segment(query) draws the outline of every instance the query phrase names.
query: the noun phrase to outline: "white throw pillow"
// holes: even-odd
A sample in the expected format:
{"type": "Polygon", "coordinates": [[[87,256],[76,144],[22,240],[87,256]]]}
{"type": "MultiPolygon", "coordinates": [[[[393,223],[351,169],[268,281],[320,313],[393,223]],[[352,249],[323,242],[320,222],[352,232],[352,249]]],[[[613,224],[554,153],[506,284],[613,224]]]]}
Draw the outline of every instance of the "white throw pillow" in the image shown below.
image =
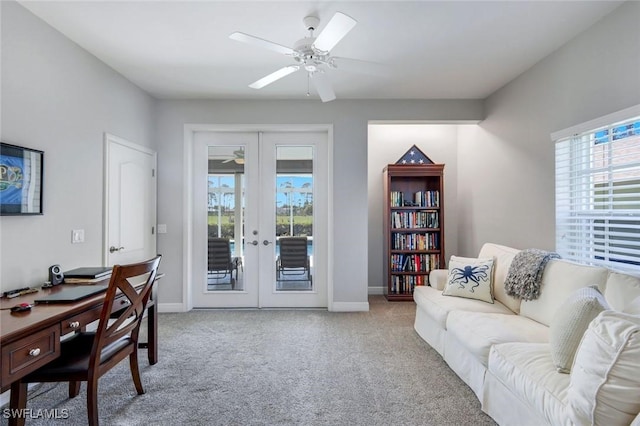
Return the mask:
{"type": "Polygon", "coordinates": [[[608,308],[608,304],[597,286],[583,287],[572,293],[556,312],[550,324],[549,335],[552,360],[559,373],[569,373],[577,350],[581,340],[590,323],[599,313],[608,308]]]}
{"type": "Polygon", "coordinates": [[[640,296],[634,299],[627,305],[623,311],[625,313],[633,315],[640,315],[640,296]]]}
{"type": "Polygon", "coordinates": [[[640,317],[606,309],[591,322],[577,351],[570,378],[570,385],[567,392],[567,407],[570,420],[577,425],[587,424],[598,425],[629,425],[640,411],[640,369],[637,364],[640,359],[640,317]]]}
{"type": "Polygon", "coordinates": [[[494,262],[493,258],[479,258],[481,259],[451,256],[449,263],[447,282],[442,294],[448,296],[454,296],[480,300],[490,303],[494,303],[492,291],[493,266],[494,262]]]}

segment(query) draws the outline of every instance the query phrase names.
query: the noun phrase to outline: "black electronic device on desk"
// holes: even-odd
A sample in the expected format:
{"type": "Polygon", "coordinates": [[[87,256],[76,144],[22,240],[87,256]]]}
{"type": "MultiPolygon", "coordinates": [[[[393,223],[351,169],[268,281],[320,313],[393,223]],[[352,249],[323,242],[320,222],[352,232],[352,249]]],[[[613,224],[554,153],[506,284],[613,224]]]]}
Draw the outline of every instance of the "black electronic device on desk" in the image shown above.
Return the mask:
{"type": "Polygon", "coordinates": [[[95,295],[105,291],[108,287],[108,285],[83,285],[69,286],[68,288],[65,284],[65,288],[61,290],[35,299],[34,303],[39,304],[72,303],[95,295]]]}
{"type": "Polygon", "coordinates": [[[106,277],[112,273],[112,267],[81,267],[68,271],[64,271],[64,277],[67,278],[90,279],[96,279],[106,277]]]}

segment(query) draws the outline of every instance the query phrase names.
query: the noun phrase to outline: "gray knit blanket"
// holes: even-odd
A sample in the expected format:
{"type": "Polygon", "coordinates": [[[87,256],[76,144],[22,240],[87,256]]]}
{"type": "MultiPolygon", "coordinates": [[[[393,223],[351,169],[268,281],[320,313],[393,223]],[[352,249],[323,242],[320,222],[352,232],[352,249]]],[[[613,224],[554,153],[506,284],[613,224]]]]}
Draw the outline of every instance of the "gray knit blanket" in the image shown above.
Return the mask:
{"type": "Polygon", "coordinates": [[[545,251],[538,249],[525,249],[516,254],[509,268],[505,282],[505,289],[507,294],[516,298],[527,300],[535,300],[540,296],[541,288],[542,276],[546,265],[550,259],[561,257],[557,253],[545,251]]]}

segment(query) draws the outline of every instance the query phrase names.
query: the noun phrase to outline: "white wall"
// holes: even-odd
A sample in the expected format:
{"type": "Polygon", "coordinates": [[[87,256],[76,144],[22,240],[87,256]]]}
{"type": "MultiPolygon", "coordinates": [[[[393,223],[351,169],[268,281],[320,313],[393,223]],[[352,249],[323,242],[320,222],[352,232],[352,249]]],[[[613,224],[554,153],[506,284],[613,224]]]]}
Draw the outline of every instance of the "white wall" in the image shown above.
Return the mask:
{"type": "Polygon", "coordinates": [[[15,2],[1,1],[1,141],[44,151],[44,215],[24,217],[6,216],[0,218],[0,288],[4,290],[41,284],[47,277],[47,268],[53,264],[61,264],[63,270],[80,266],[101,265],[103,244],[103,132],[108,132],[145,146],[153,146],[153,127],[154,99],[15,2]],[[71,229],[84,229],[86,243],[71,244],[71,229]]]}
{"type": "Polygon", "coordinates": [[[366,303],[368,290],[368,193],[367,155],[368,121],[373,120],[479,120],[482,115],[482,101],[363,101],[337,100],[327,104],[315,101],[158,101],[157,127],[159,160],[159,201],[158,222],[167,224],[168,232],[158,236],[159,251],[164,255],[163,264],[166,275],[165,284],[159,296],[160,303],[183,303],[182,286],[183,261],[182,257],[183,225],[182,193],[183,183],[183,152],[184,124],[332,124],[334,128],[334,184],[333,188],[334,250],[334,302],[348,304],[366,303]]]}
{"type": "Polygon", "coordinates": [[[520,248],[536,247],[543,249],[555,249],[554,166],[554,146],[550,138],[551,133],[640,103],[640,29],[640,2],[627,2],[580,35],[487,99],[485,106],[486,119],[477,127],[464,129],[459,137],[459,184],[458,201],[460,252],[466,254],[477,254],[483,242],[490,241],[520,248]]]}
{"type": "Polygon", "coordinates": [[[370,294],[381,294],[386,283],[386,278],[383,273],[383,251],[384,245],[383,222],[383,193],[382,170],[387,164],[393,164],[410,148],[415,145],[436,164],[445,164],[444,173],[445,259],[452,254],[458,254],[458,219],[457,208],[459,201],[457,196],[458,186],[458,131],[459,125],[431,124],[370,124],[368,135],[368,218],[368,277],[370,294]]]}

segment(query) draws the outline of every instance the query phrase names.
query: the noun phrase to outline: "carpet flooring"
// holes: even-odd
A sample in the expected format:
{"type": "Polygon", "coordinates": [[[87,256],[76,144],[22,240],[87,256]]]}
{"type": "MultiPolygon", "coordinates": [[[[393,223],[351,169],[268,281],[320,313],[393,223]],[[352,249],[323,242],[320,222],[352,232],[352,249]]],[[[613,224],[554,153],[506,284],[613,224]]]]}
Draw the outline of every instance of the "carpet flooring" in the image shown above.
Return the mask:
{"type": "MultiPolygon", "coordinates": [[[[408,302],[388,302],[381,296],[371,296],[369,312],[349,313],[332,313],[321,310],[197,310],[187,313],[159,314],[159,364],[148,366],[145,350],[141,350],[141,372],[146,394],[136,395],[126,360],[104,376],[99,383],[99,414],[102,425],[483,425],[496,424],[480,410],[480,404],[471,391],[448,367],[439,355],[413,331],[415,304],[408,302]]],[[[36,415],[42,410],[56,409],[56,414],[68,418],[55,420],[40,418],[27,419],[27,425],[86,425],[86,384],[77,398],[68,399],[66,384],[44,384],[31,392],[27,406],[36,415]]]]}

